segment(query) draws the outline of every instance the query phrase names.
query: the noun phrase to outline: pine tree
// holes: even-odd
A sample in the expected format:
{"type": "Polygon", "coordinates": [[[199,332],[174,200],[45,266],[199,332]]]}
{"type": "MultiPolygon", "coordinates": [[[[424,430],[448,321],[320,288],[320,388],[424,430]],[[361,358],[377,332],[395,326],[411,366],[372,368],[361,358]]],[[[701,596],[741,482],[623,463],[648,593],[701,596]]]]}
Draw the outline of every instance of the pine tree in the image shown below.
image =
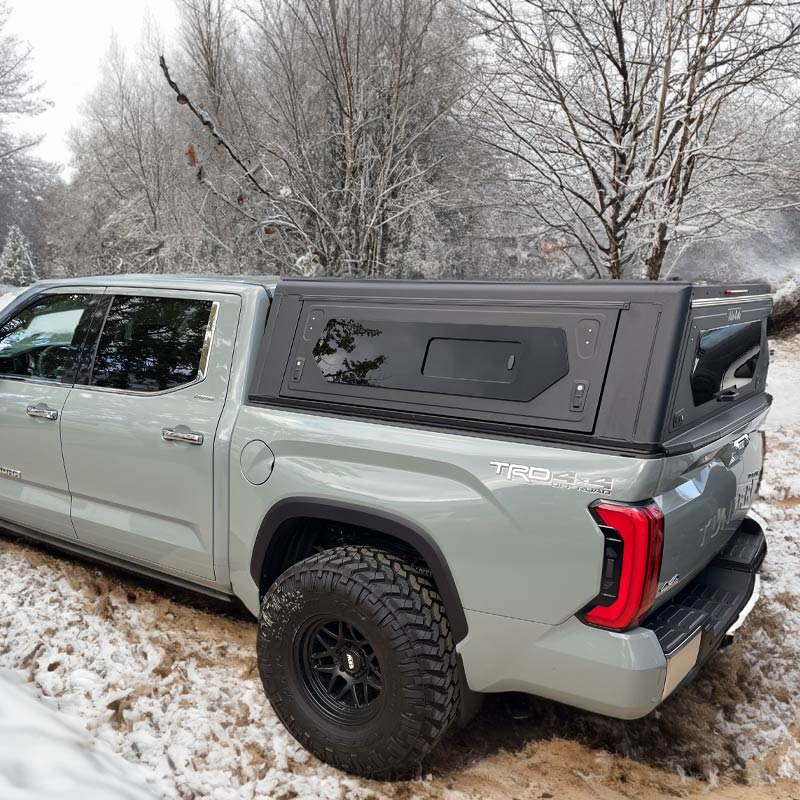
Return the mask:
{"type": "Polygon", "coordinates": [[[29,252],[29,242],[18,226],[12,225],[8,231],[5,244],[0,257],[0,284],[15,286],[27,286],[37,281],[38,277],[29,252]]]}

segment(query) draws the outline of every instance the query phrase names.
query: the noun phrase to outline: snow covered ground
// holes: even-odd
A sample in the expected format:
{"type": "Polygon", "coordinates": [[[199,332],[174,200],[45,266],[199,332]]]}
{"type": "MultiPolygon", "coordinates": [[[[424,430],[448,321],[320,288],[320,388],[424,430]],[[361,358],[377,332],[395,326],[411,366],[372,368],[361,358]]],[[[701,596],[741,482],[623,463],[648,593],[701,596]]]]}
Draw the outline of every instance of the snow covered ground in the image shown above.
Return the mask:
{"type": "Polygon", "coordinates": [[[147,800],[157,800],[158,788],[153,786],[149,771],[140,765],[134,765],[113,752],[109,746],[89,736],[80,724],[47,705],[34,695],[32,687],[22,685],[18,676],[0,669],[0,796],[5,800],[147,800]]]}
{"type": "Polygon", "coordinates": [[[800,797],[800,501],[800,336],[777,342],[768,385],[776,400],[769,421],[769,452],[759,511],[771,523],[770,552],[764,567],[763,597],[733,645],[713,657],[696,681],[643,720],[622,723],[536,700],[529,721],[510,721],[501,698],[493,698],[471,727],[452,736],[429,760],[418,780],[390,785],[352,779],[316,761],[293,741],[266,704],[256,670],[254,622],[206,603],[6,538],[0,538],[0,664],[42,699],[37,707],[32,696],[0,683],[0,799],[9,800],[40,798],[94,800],[88,788],[77,796],[44,788],[44,781],[58,774],[48,755],[63,747],[56,763],[67,769],[65,780],[84,766],[95,781],[128,779],[130,799],[148,796],[184,800],[250,800],[254,798],[356,800],[391,798],[647,798],[694,795],[777,800],[800,797]]]}

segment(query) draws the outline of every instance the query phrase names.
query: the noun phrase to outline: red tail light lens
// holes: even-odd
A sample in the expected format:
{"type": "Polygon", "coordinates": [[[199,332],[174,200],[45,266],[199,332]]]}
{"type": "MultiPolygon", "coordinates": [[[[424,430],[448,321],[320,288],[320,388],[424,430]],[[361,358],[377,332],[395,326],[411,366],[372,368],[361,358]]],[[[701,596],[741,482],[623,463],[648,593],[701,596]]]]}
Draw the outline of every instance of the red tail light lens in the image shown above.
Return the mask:
{"type": "MultiPolygon", "coordinates": [[[[653,503],[637,506],[601,502],[591,508],[602,527],[611,534],[611,538],[622,543],[617,549],[622,563],[614,566],[613,572],[619,575],[616,597],[605,600],[583,614],[584,621],[594,625],[615,629],[625,629],[637,623],[651,607],[656,596],[663,551],[663,516],[658,506],[653,503]]],[[[604,567],[604,571],[612,572],[611,568],[604,567]]]]}

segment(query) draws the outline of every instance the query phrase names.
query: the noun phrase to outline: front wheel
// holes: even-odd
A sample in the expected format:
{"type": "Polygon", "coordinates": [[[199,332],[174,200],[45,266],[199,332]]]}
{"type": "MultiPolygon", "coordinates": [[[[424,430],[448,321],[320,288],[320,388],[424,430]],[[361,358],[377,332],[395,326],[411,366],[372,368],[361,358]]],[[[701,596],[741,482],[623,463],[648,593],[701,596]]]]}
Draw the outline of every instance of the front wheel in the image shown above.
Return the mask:
{"type": "Polygon", "coordinates": [[[367,777],[399,777],[412,771],[424,756],[434,748],[459,714],[461,691],[456,651],[441,599],[431,582],[398,556],[373,548],[349,546],[328,550],[296,564],[280,576],[263,600],[258,629],[258,666],[265,690],[274,710],[293,736],[318,758],[344,771],[367,777]]]}

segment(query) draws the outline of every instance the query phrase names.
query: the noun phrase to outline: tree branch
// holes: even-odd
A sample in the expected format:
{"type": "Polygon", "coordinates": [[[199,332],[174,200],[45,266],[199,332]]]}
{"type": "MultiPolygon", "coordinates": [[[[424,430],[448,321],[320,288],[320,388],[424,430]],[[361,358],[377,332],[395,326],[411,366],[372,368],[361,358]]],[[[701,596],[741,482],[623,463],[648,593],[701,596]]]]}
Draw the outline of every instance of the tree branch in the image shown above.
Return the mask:
{"type": "Polygon", "coordinates": [[[179,103],[187,106],[209,132],[217,143],[225,149],[233,160],[243,171],[245,176],[262,195],[272,198],[272,194],[264,187],[258,181],[244,162],[237,154],[218,129],[211,117],[205,110],[196,108],[186,93],[182,91],[176,82],[171,76],[164,56],[160,55],[159,62],[163,73],[167,82],[174,92],[179,103]]]}

